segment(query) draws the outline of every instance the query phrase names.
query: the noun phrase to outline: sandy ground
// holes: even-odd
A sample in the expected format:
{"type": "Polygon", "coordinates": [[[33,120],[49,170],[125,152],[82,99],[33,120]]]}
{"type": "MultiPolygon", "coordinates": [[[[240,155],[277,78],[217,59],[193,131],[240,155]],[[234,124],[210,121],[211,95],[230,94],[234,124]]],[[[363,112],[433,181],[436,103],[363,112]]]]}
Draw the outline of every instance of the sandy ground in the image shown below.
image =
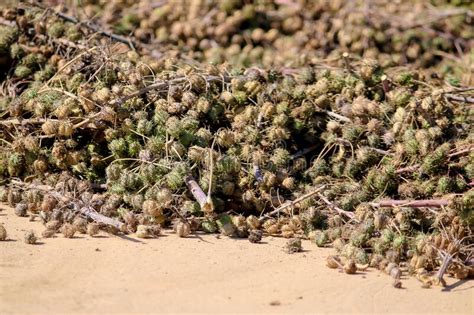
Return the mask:
{"type": "Polygon", "coordinates": [[[77,314],[204,313],[426,313],[456,313],[473,314],[474,292],[474,281],[460,281],[448,279],[448,288],[422,289],[418,280],[408,279],[403,281],[404,289],[393,289],[389,277],[373,269],[357,275],[346,275],[325,267],[325,258],[332,250],[318,248],[309,242],[304,242],[305,252],[289,255],[281,251],[285,239],[267,237],[262,244],[252,244],[247,241],[206,235],[182,239],[170,233],[156,239],[143,240],[132,237],[122,238],[106,234],[93,238],[83,235],[68,240],[62,237],[42,239],[38,245],[28,245],[23,242],[23,235],[26,230],[32,229],[41,234],[42,224],[14,216],[12,209],[3,206],[0,212],[0,223],[4,223],[9,235],[9,240],[0,244],[0,314],[77,314]]]}

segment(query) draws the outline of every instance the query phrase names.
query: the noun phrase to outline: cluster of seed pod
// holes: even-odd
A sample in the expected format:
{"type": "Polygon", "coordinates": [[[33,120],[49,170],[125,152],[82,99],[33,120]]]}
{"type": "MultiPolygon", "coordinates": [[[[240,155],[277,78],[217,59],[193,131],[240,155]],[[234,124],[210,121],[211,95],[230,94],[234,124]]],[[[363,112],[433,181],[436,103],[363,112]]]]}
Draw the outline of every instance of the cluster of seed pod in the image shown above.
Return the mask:
{"type": "Polygon", "coordinates": [[[156,5],[148,0],[142,0],[137,3],[124,1],[90,2],[79,11],[63,7],[59,9],[83,13],[86,20],[93,16],[96,23],[110,26],[120,34],[133,34],[136,39],[153,47],[164,47],[163,51],[177,51],[184,56],[197,60],[218,63],[228,61],[238,66],[260,65],[265,67],[276,66],[298,67],[347,52],[368,58],[376,58],[385,66],[411,63],[423,68],[438,63],[445,52],[456,51],[456,46],[462,49],[469,48],[472,43],[472,6],[464,3],[464,7],[447,9],[443,6],[445,1],[440,1],[434,6],[421,1],[402,1],[395,3],[388,1],[379,1],[368,5],[363,1],[350,2],[312,1],[193,1],[191,5],[187,1],[167,2],[156,5]]]}
{"type": "MultiPolygon", "coordinates": [[[[0,27],[0,63],[10,70],[1,75],[0,112],[0,181],[10,185],[0,188],[0,202],[9,202],[18,216],[39,215],[46,227],[42,237],[51,237],[60,232],[69,239],[78,233],[96,235],[100,227],[111,233],[135,233],[139,237],[157,237],[162,227],[172,226],[178,236],[185,237],[198,230],[259,242],[263,234],[289,238],[288,252],[301,251],[301,238],[312,238],[317,246],[334,246],[339,256],[331,264],[341,264],[346,273],[354,273],[359,265],[371,264],[399,280],[400,264],[408,262],[410,271],[434,272],[440,265],[438,251],[444,251],[458,259],[448,270],[459,277],[466,274],[465,262],[472,239],[468,237],[474,222],[472,108],[461,105],[470,90],[447,85],[432,69],[386,68],[390,64],[418,60],[423,67],[439,62],[428,55],[434,36],[400,31],[404,38],[382,38],[394,25],[366,25],[357,9],[351,13],[344,4],[297,2],[307,13],[269,1],[247,4],[228,0],[213,11],[210,2],[198,1],[186,10],[171,10],[167,3],[153,11],[101,16],[118,31],[135,33],[136,38],[151,45],[157,42],[176,46],[184,55],[156,57],[143,46],[135,51],[122,44],[106,44],[85,27],[37,7],[28,6],[1,10],[6,24],[0,27]],[[191,63],[181,58],[188,53],[197,60],[213,60],[215,42],[231,56],[246,59],[219,65],[191,63]],[[289,62],[292,49],[268,62],[265,53],[274,51],[287,44],[306,53],[304,60],[289,62]],[[441,198],[442,210],[409,206],[412,200],[441,198]],[[324,24],[333,36],[323,43],[305,36],[324,24]],[[210,14],[190,30],[182,18],[186,15],[190,20],[210,14]],[[333,63],[324,65],[306,59],[330,55],[333,63]],[[406,200],[393,206],[383,206],[383,199],[406,200]],[[93,222],[98,215],[111,219],[103,223],[93,222]],[[383,44],[395,54],[379,53],[383,44]],[[269,67],[290,64],[293,69],[269,67]],[[236,64],[253,65],[241,70],[236,64]],[[341,17],[352,23],[340,25],[341,17]]],[[[435,29],[447,25],[459,32],[461,50],[468,42],[466,12],[456,11],[457,26],[444,19],[435,29]]],[[[114,8],[132,6],[130,1],[110,2],[104,6],[114,8]]],[[[95,12],[105,8],[92,4],[86,6],[85,12],[95,12]]],[[[406,4],[390,9],[405,13],[406,4]]],[[[443,47],[440,51],[451,51],[452,47],[443,47]]]]}

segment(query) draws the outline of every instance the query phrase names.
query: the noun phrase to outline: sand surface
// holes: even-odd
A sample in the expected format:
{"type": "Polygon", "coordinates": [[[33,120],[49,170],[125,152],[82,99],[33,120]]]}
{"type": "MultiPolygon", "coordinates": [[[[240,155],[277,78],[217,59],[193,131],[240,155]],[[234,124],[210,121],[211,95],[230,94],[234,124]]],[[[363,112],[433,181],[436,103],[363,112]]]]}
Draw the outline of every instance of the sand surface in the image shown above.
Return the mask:
{"type": "Polygon", "coordinates": [[[262,244],[252,244],[247,241],[207,235],[183,239],[169,233],[156,239],[141,240],[134,237],[121,238],[104,233],[94,238],[81,234],[73,239],[66,239],[61,236],[41,240],[39,245],[28,245],[23,242],[23,233],[31,228],[40,234],[43,229],[42,224],[14,216],[13,210],[1,205],[0,223],[4,223],[9,235],[9,241],[0,242],[0,314],[77,314],[206,313],[404,313],[454,313],[473,314],[474,292],[474,281],[459,281],[447,278],[448,288],[422,289],[416,279],[403,280],[404,289],[393,288],[389,277],[373,269],[357,275],[346,275],[325,267],[325,256],[332,254],[332,249],[321,249],[308,242],[303,242],[304,252],[291,255],[282,252],[284,239],[267,237],[262,244]]]}

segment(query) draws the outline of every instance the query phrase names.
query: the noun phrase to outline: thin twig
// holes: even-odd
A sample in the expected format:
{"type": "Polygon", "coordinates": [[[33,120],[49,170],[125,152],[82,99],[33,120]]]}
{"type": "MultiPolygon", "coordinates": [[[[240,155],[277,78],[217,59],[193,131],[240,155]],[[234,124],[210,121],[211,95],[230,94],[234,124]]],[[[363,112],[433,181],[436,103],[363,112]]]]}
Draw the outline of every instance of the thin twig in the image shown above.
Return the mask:
{"type": "Polygon", "coordinates": [[[449,100],[460,102],[469,103],[474,103],[474,97],[463,96],[461,95],[456,95],[449,93],[450,94],[445,94],[445,97],[449,100]]]}
{"type": "Polygon", "coordinates": [[[384,201],[369,203],[373,207],[407,207],[416,208],[431,207],[438,208],[449,205],[449,201],[442,199],[435,199],[431,200],[382,200],[384,201]]]}
{"type": "Polygon", "coordinates": [[[318,193],[318,197],[326,203],[331,209],[335,210],[338,214],[343,215],[344,215],[350,219],[353,220],[358,221],[354,219],[354,213],[352,212],[346,211],[340,208],[335,205],[324,196],[320,193],[318,193]]]}
{"type": "Polygon", "coordinates": [[[282,205],[276,209],[260,217],[260,221],[261,221],[265,218],[269,218],[287,208],[293,206],[298,203],[304,200],[313,196],[326,187],[323,185],[306,194],[299,197],[292,201],[289,201],[282,205]]]}

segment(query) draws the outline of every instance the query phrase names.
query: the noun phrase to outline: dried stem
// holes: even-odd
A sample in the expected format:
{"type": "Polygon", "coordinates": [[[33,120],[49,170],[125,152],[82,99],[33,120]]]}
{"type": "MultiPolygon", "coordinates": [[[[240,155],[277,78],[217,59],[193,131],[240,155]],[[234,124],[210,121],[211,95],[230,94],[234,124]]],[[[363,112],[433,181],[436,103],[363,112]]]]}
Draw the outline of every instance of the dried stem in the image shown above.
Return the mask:
{"type": "Polygon", "coordinates": [[[474,97],[469,97],[460,95],[456,95],[452,94],[448,93],[450,94],[445,94],[445,97],[449,100],[460,102],[469,103],[474,103],[474,97]]]}
{"type": "Polygon", "coordinates": [[[276,209],[260,217],[260,221],[264,220],[264,218],[269,218],[287,208],[293,206],[298,203],[306,199],[311,197],[316,194],[320,191],[325,188],[325,185],[323,185],[306,194],[299,197],[292,201],[289,201],[282,205],[276,209]]]}
{"type": "MultiPolygon", "coordinates": [[[[170,85],[181,84],[187,82],[188,77],[180,77],[167,81],[162,81],[154,83],[145,87],[140,90],[118,99],[113,101],[112,104],[118,106],[123,105],[126,101],[130,99],[144,94],[153,90],[157,90],[160,92],[166,92],[170,85]]],[[[221,81],[228,82],[232,77],[220,76],[206,76],[206,80],[208,83],[221,81]]]]}
{"type": "Polygon", "coordinates": [[[19,181],[13,181],[14,185],[22,187],[24,189],[34,189],[42,191],[47,192],[52,196],[57,199],[63,202],[68,203],[72,203],[75,209],[76,210],[85,216],[97,222],[112,226],[123,232],[125,228],[125,224],[117,220],[103,215],[97,212],[92,208],[87,206],[85,207],[78,207],[76,203],[72,199],[65,196],[54,190],[54,188],[50,186],[46,185],[34,184],[30,184],[19,181]]]}
{"type": "Polygon", "coordinates": [[[318,193],[318,197],[325,203],[329,206],[330,209],[335,210],[338,214],[343,215],[347,217],[352,220],[356,220],[354,218],[354,213],[347,211],[344,210],[340,208],[335,205],[324,196],[320,193],[318,193]]]}
{"type": "Polygon", "coordinates": [[[207,197],[207,196],[200,187],[196,181],[192,176],[188,176],[184,178],[186,184],[191,193],[199,204],[201,208],[205,213],[210,213],[214,211],[212,203],[207,197]]]}
{"type": "Polygon", "coordinates": [[[443,277],[447,270],[453,259],[453,256],[449,254],[445,254],[441,265],[435,277],[436,280],[436,284],[440,285],[445,286],[445,282],[443,278],[443,277]]]}
{"type": "Polygon", "coordinates": [[[376,207],[410,207],[414,208],[433,207],[438,208],[449,205],[449,201],[442,199],[435,199],[433,200],[411,200],[413,201],[407,200],[385,200],[378,202],[370,203],[371,206],[376,207]]]}
{"type": "MultiPolygon", "coordinates": [[[[59,17],[64,20],[72,23],[82,25],[88,29],[101,35],[109,38],[115,41],[128,45],[131,49],[135,50],[136,43],[132,39],[128,38],[103,30],[99,26],[87,21],[88,22],[81,21],[75,17],[64,14],[65,13],[55,11],[54,13],[59,17]]],[[[40,3],[35,2],[34,5],[43,9],[48,11],[48,9],[39,4],[40,3]]]]}
{"type": "MultiPolygon", "coordinates": [[[[420,168],[421,164],[415,164],[410,166],[402,168],[396,170],[395,173],[398,174],[409,172],[414,172],[420,168]]],[[[474,150],[474,146],[470,146],[466,148],[459,151],[453,152],[447,155],[449,156],[446,157],[451,158],[468,153],[469,153],[474,150]]]]}

